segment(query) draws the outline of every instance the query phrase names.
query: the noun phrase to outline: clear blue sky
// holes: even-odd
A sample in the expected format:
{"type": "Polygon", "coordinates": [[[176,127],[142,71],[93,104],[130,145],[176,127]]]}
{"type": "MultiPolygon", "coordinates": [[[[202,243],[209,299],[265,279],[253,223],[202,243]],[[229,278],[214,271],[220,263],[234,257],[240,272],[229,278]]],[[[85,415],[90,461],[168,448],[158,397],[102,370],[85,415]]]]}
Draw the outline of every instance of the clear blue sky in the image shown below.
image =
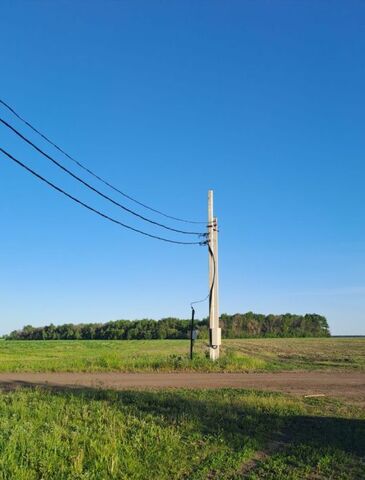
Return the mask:
{"type": "MultiPolygon", "coordinates": [[[[299,313],[316,312],[327,316],[333,334],[365,334],[365,191],[364,187],[365,37],[365,6],[363,2],[301,1],[272,2],[218,1],[39,2],[9,1],[0,5],[0,96],[73,155],[132,195],[172,214],[205,220],[207,190],[213,187],[221,229],[220,238],[221,312],[299,313]]],[[[114,319],[190,315],[189,302],[207,293],[207,248],[167,245],[135,235],[99,218],[46,187],[0,155],[0,334],[30,324],[77,322],[102,322],[114,319]]],[[[132,225],[142,227],[142,223],[91,194],[54,167],[0,126],[0,143],[18,157],[82,199],[132,225]]],[[[26,128],[21,129],[73,170],[73,164],[49,148],[26,128]]],[[[21,126],[1,107],[1,116],[21,126]]],[[[207,314],[207,305],[198,307],[199,318],[207,314]]]]}

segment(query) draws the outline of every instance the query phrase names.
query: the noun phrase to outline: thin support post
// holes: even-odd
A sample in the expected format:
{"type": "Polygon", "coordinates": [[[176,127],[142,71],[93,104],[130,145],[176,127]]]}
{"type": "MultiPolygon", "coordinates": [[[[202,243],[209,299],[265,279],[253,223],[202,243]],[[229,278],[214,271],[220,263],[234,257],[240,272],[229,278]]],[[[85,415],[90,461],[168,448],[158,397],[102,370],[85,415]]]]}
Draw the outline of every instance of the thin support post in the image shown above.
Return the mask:
{"type": "Polygon", "coordinates": [[[193,360],[193,353],[194,335],[194,323],[195,311],[193,307],[191,307],[192,309],[191,323],[190,338],[190,359],[193,360]]]}

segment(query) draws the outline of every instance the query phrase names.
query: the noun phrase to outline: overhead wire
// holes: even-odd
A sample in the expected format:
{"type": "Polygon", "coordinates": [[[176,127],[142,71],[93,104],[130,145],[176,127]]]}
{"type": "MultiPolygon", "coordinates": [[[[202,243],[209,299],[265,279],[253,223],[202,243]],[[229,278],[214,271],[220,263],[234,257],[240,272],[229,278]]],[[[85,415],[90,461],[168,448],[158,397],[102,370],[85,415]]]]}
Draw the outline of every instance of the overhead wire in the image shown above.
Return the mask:
{"type": "MultiPolygon", "coordinates": [[[[212,283],[210,286],[208,294],[202,299],[191,302],[190,303],[191,308],[193,309],[193,305],[205,302],[209,299],[209,313],[210,315],[211,311],[212,296],[215,283],[216,269],[216,262],[214,254],[212,249],[210,245],[210,238],[208,233],[208,237],[205,243],[208,247],[208,249],[209,253],[212,258],[213,262],[213,274],[212,283]]],[[[214,226],[211,226],[207,228],[214,228],[214,226]]]]}
{"type": "MultiPolygon", "coordinates": [[[[209,318],[211,318],[212,297],[215,284],[216,270],[216,261],[215,256],[210,244],[210,237],[209,236],[205,243],[208,247],[208,249],[209,253],[212,258],[213,262],[213,275],[212,282],[209,289],[207,296],[200,300],[194,301],[190,303],[190,305],[192,312],[192,323],[195,314],[195,310],[193,306],[194,305],[200,303],[202,303],[209,299],[209,318]]],[[[215,345],[213,345],[209,342],[210,343],[206,345],[210,347],[211,348],[215,349],[218,347],[215,345]]],[[[212,228],[212,225],[211,227],[208,228],[212,228]]]]}
{"type": "Polygon", "coordinates": [[[186,245],[206,245],[206,241],[194,242],[187,242],[174,240],[152,234],[123,223],[116,219],[87,204],[59,187],[23,163],[1,147],[0,148],[0,152],[7,156],[11,160],[40,180],[57,191],[61,193],[75,202],[98,215],[122,227],[143,235],[152,238],[162,241],[175,244],[186,245]]]}
{"type": "Polygon", "coordinates": [[[216,268],[216,263],[215,256],[210,244],[210,243],[209,239],[207,242],[208,248],[209,253],[212,258],[213,262],[214,269],[213,270],[213,276],[212,281],[209,292],[209,316],[211,317],[212,300],[213,292],[215,284],[216,268]]]}
{"type": "Polygon", "coordinates": [[[14,110],[11,106],[1,99],[0,98],[0,103],[21,121],[25,124],[36,133],[42,137],[46,141],[69,159],[98,180],[116,192],[133,202],[153,212],[170,219],[180,222],[194,224],[206,224],[206,222],[198,221],[188,220],[167,214],[148,205],[127,194],[120,189],[114,186],[109,182],[94,172],[65,151],[41,132],[14,110]]]}
{"type": "Polygon", "coordinates": [[[127,212],[145,221],[171,231],[183,234],[192,235],[205,236],[205,233],[189,231],[182,230],[173,228],[150,219],[130,209],[97,189],[77,175],[75,174],[56,160],[51,156],[45,152],[16,129],[10,124],[0,117],[0,122],[6,127],[31,146],[54,164],[85,186],[100,196],[127,212]]]}

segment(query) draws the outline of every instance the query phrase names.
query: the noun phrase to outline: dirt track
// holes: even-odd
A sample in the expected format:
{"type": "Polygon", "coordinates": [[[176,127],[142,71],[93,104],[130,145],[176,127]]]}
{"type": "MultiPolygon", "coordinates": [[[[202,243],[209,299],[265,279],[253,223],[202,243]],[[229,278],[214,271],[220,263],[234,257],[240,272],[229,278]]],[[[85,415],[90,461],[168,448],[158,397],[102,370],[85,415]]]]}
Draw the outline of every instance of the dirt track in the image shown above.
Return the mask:
{"type": "Polygon", "coordinates": [[[323,395],[333,397],[345,398],[365,405],[365,373],[353,372],[292,372],[270,373],[174,373],[131,373],[102,372],[98,373],[0,373],[0,389],[7,390],[21,386],[25,387],[40,386],[52,388],[99,388],[112,389],[155,388],[223,388],[228,387],[286,392],[296,395],[323,395]]]}

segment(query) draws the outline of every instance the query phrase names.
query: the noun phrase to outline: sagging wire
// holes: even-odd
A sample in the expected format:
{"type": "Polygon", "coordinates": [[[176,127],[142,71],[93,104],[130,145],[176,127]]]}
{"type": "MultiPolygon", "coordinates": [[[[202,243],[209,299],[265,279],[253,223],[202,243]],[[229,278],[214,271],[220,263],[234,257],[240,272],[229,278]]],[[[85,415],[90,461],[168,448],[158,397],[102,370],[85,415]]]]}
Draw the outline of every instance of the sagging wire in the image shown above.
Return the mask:
{"type": "MultiPolygon", "coordinates": [[[[190,305],[192,313],[192,319],[191,334],[192,335],[194,319],[195,315],[195,310],[193,306],[200,303],[203,303],[209,299],[209,318],[211,315],[212,301],[212,297],[215,284],[216,272],[216,261],[215,256],[210,244],[211,240],[211,233],[208,232],[204,235],[208,238],[205,242],[202,242],[202,245],[207,245],[209,253],[213,261],[213,276],[211,285],[208,294],[202,299],[191,302],[190,305]]],[[[216,229],[216,224],[213,220],[213,224],[208,224],[208,229],[216,229]]],[[[218,347],[209,344],[208,346],[214,349],[218,347]]],[[[192,359],[192,342],[191,345],[191,353],[190,355],[192,359]]],[[[193,341],[192,336],[191,337],[191,342],[193,341]]]]}

